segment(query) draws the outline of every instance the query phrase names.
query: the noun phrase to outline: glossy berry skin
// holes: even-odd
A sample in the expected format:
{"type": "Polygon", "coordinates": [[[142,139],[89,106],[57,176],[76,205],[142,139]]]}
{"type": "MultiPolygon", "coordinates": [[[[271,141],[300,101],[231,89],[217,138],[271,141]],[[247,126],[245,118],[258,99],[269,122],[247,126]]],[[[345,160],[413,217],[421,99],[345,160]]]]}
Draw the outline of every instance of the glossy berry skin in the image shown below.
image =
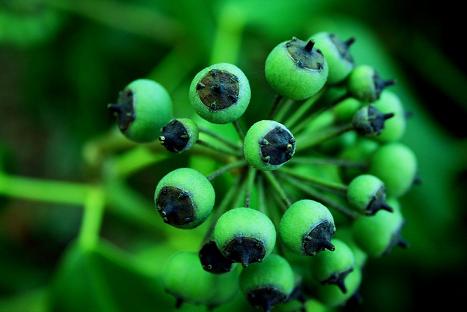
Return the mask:
{"type": "Polygon", "coordinates": [[[199,132],[198,127],[194,121],[190,119],[186,118],[179,118],[177,119],[172,119],[169,123],[162,127],[161,132],[161,136],[159,136],[159,140],[164,147],[169,151],[175,153],[181,153],[185,151],[190,149],[197,141],[199,137],[199,132]]]}
{"type": "Polygon", "coordinates": [[[403,223],[403,219],[398,204],[393,200],[388,201],[394,208],[394,212],[390,213],[386,211],[382,211],[376,215],[371,217],[363,216],[358,218],[354,223],[352,227],[353,236],[355,241],[360,248],[371,257],[378,257],[388,252],[396,245],[405,246],[405,242],[401,240],[400,233],[403,223]]]}
{"type": "Polygon", "coordinates": [[[342,305],[354,295],[358,290],[360,286],[362,278],[362,274],[361,269],[357,268],[350,272],[345,281],[345,286],[348,292],[344,293],[337,288],[332,285],[322,285],[317,287],[316,291],[317,299],[321,302],[327,306],[332,308],[337,307],[342,305]]]}
{"type": "Polygon", "coordinates": [[[236,120],[241,117],[248,107],[251,96],[251,92],[249,82],[246,76],[239,68],[232,64],[224,63],[212,65],[200,71],[194,78],[190,86],[189,95],[190,103],[198,114],[205,119],[210,122],[218,124],[225,124],[236,120]]]}
{"type": "Polygon", "coordinates": [[[361,101],[369,103],[374,101],[378,99],[380,95],[384,88],[394,84],[394,81],[390,80],[383,80],[375,70],[371,66],[365,65],[359,65],[353,69],[348,79],[348,90],[351,95],[355,98],[361,101]]]}
{"type": "Polygon", "coordinates": [[[361,102],[354,98],[348,98],[338,103],[333,110],[335,120],[342,123],[345,122],[350,121],[361,106],[362,104],[361,102]]]}
{"type": "Polygon", "coordinates": [[[120,131],[130,140],[140,143],[152,142],[159,137],[161,127],[170,121],[172,117],[172,101],[166,89],[156,82],[148,79],[138,79],[126,86],[124,90],[120,92],[118,100],[116,104],[111,104],[107,107],[116,117],[120,131]]]}
{"type": "Polygon", "coordinates": [[[366,136],[379,136],[385,127],[386,120],[391,118],[395,115],[391,113],[384,114],[372,105],[368,105],[359,109],[355,114],[352,120],[352,125],[359,135],[366,136]]]}
{"type": "Polygon", "coordinates": [[[298,254],[305,255],[313,255],[325,249],[334,250],[334,246],[331,243],[331,238],[335,232],[334,220],[329,210],[323,205],[318,202],[311,200],[301,200],[292,204],[285,212],[280,221],[279,230],[280,237],[283,243],[292,251],[298,254]]]}
{"type": "Polygon", "coordinates": [[[354,61],[349,51],[349,47],[354,41],[352,38],[346,41],[340,40],[336,35],[331,33],[321,32],[309,38],[315,42],[315,47],[322,52],[327,62],[329,68],[328,79],[328,83],[335,84],[344,80],[351,72],[354,66],[354,61]]]}
{"type": "Polygon", "coordinates": [[[274,170],[279,168],[292,158],[295,151],[295,139],[291,132],[283,125],[273,120],[261,120],[252,125],[246,134],[244,142],[244,157],[250,165],[260,170],[274,170]]]}
{"type": "Polygon", "coordinates": [[[294,285],[294,274],[287,260],[276,254],[272,254],[261,263],[253,264],[243,270],[240,276],[240,288],[252,305],[263,309],[263,311],[270,311],[274,305],[284,302],[292,292],[294,285]]]}
{"type": "Polygon", "coordinates": [[[335,238],[332,242],[335,247],[335,251],[330,251],[326,250],[319,253],[313,258],[312,269],[313,278],[323,285],[331,284],[340,289],[344,293],[348,292],[345,286],[345,281],[348,275],[354,270],[355,264],[354,256],[350,248],[345,243],[335,238]]]}
{"type": "Polygon", "coordinates": [[[211,212],[213,208],[215,200],[215,192],[212,185],[204,175],[193,169],[189,168],[179,168],[165,175],[159,182],[156,188],[154,197],[157,210],[165,222],[179,228],[193,228],[204,222],[211,212]]]}
{"type": "Polygon", "coordinates": [[[376,108],[382,113],[385,114],[391,113],[394,114],[394,117],[386,120],[384,129],[381,132],[375,139],[381,142],[392,142],[400,140],[405,132],[407,123],[404,109],[400,100],[398,96],[394,93],[388,90],[384,90],[381,94],[380,98],[372,104],[376,108]]]}
{"type": "Polygon", "coordinates": [[[249,208],[235,208],[224,213],[217,222],[214,231],[214,239],[217,246],[223,255],[234,262],[240,262],[243,266],[247,266],[252,263],[261,261],[267,257],[272,251],[275,245],[276,237],[276,232],[272,221],[264,214],[256,210],[249,208]]]}
{"type": "Polygon", "coordinates": [[[358,176],[352,180],[348,187],[347,194],[347,199],[350,205],[356,210],[367,215],[374,215],[380,210],[392,211],[392,208],[386,204],[385,199],[386,198],[385,187],[381,180],[374,176],[365,174],[358,176]]]}
{"type": "Polygon", "coordinates": [[[312,96],[322,89],[327,80],[328,74],[328,65],[321,51],[315,48],[313,41],[303,41],[294,37],[293,39],[280,43],[271,51],[266,60],[265,67],[265,71],[266,79],[272,88],[279,94],[285,97],[295,100],[302,100],[312,96]]]}
{"type": "Polygon", "coordinates": [[[373,155],[371,159],[369,172],[382,180],[385,184],[387,195],[391,197],[399,197],[405,194],[412,186],[417,174],[417,160],[415,154],[406,146],[400,143],[390,143],[379,148],[373,155]]]}

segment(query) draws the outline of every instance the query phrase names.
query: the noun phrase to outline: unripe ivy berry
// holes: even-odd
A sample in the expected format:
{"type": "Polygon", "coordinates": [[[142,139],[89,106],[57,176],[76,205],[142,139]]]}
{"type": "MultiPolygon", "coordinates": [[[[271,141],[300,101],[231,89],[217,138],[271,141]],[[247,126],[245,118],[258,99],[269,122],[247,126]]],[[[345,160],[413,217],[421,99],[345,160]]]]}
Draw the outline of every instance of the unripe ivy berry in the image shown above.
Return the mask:
{"type": "Polygon", "coordinates": [[[236,120],[243,115],[249,104],[251,95],[248,79],[245,75],[239,68],[232,64],[224,63],[212,65],[200,71],[194,78],[190,86],[189,97],[191,103],[197,113],[205,119],[213,123],[220,124],[228,123],[236,120]]]}
{"type": "Polygon", "coordinates": [[[365,216],[360,217],[353,223],[352,230],[355,241],[361,249],[367,253],[371,257],[378,257],[390,251],[395,246],[406,247],[406,243],[401,237],[400,232],[403,225],[403,219],[399,209],[397,209],[397,204],[390,201],[391,205],[395,208],[393,213],[383,211],[374,216],[369,217],[365,216]]]}
{"type": "Polygon", "coordinates": [[[141,143],[150,142],[156,140],[159,136],[161,127],[167,123],[172,117],[172,101],[166,89],[156,82],[148,79],[138,79],[129,84],[120,94],[116,104],[111,104],[107,107],[116,117],[120,131],[129,139],[141,143]]]}
{"type": "Polygon", "coordinates": [[[371,66],[363,65],[359,65],[353,69],[348,79],[348,89],[351,95],[357,99],[366,102],[372,102],[376,100],[380,97],[381,92],[387,87],[392,85],[396,82],[393,80],[383,80],[375,70],[371,66]]]}
{"type": "Polygon", "coordinates": [[[347,199],[350,205],[356,210],[367,215],[375,215],[380,210],[385,210],[391,212],[394,210],[385,202],[386,197],[385,186],[381,180],[374,176],[365,174],[358,176],[352,180],[348,187],[347,194],[347,199]]]}
{"type": "Polygon", "coordinates": [[[335,120],[342,123],[351,120],[362,104],[361,102],[354,98],[347,98],[336,105],[333,110],[335,120]]]}
{"type": "Polygon", "coordinates": [[[318,202],[311,200],[301,200],[292,204],[285,212],[280,222],[279,229],[280,236],[283,242],[289,249],[298,254],[305,255],[315,255],[319,252],[327,249],[333,251],[334,247],[331,243],[331,238],[335,232],[335,227],[332,215],[328,209],[318,202]]]}
{"type": "Polygon", "coordinates": [[[380,134],[376,139],[381,142],[393,142],[398,140],[402,137],[405,132],[407,122],[404,109],[400,100],[398,96],[389,90],[384,90],[379,99],[372,104],[376,108],[383,114],[393,113],[394,117],[386,121],[385,127],[380,134]]]}
{"type": "Polygon", "coordinates": [[[352,272],[351,271],[345,280],[345,287],[347,290],[346,294],[331,285],[324,285],[317,287],[316,292],[317,299],[324,304],[329,307],[336,307],[342,305],[353,296],[357,293],[361,283],[362,276],[361,269],[355,268],[352,272]]]}
{"type": "Polygon", "coordinates": [[[374,153],[371,159],[369,172],[379,178],[384,182],[388,196],[395,197],[399,197],[406,193],[413,184],[416,178],[417,168],[417,161],[413,152],[406,146],[400,143],[392,143],[381,147],[374,153]]]}
{"type": "Polygon", "coordinates": [[[294,274],[290,265],[285,259],[276,254],[272,254],[261,263],[253,264],[243,270],[240,276],[240,286],[242,291],[246,296],[251,305],[262,308],[265,311],[271,311],[272,307],[287,300],[288,296],[291,294],[294,287],[294,274]]]}
{"type": "Polygon", "coordinates": [[[360,268],[362,268],[364,264],[365,264],[368,257],[366,253],[360,248],[353,237],[353,232],[351,227],[340,227],[338,232],[337,230],[337,232],[335,237],[340,240],[347,244],[347,246],[351,249],[354,256],[355,262],[355,267],[360,268]]]}
{"type": "Polygon", "coordinates": [[[330,251],[326,250],[317,254],[313,259],[312,271],[314,279],[318,281],[323,285],[327,285],[329,284],[337,286],[343,293],[347,292],[345,281],[347,276],[354,270],[355,262],[353,254],[350,248],[343,242],[335,238],[332,242],[335,247],[335,251],[330,251]]]}
{"type": "Polygon", "coordinates": [[[161,133],[159,140],[164,147],[170,152],[179,153],[188,150],[197,142],[199,135],[198,127],[194,121],[190,119],[184,118],[177,119],[172,120],[162,128],[161,133]]]}
{"type": "Polygon", "coordinates": [[[296,142],[294,137],[290,131],[283,125],[272,120],[263,120],[257,122],[250,127],[246,134],[244,142],[244,156],[248,163],[254,167],[261,170],[273,170],[279,168],[292,158],[295,152],[295,148],[296,142]]]}
{"type": "Polygon", "coordinates": [[[322,32],[312,36],[310,39],[315,42],[315,47],[323,53],[329,67],[328,81],[330,84],[334,84],[343,81],[351,72],[354,66],[354,61],[349,51],[350,46],[354,43],[355,39],[351,38],[345,41],[341,40],[334,34],[322,32]]]}
{"type": "Polygon", "coordinates": [[[209,240],[204,243],[199,252],[199,256],[201,264],[206,271],[216,274],[220,274],[230,272],[233,266],[233,262],[222,254],[218,248],[214,240],[209,240]]]}
{"type": "Polygon", "coordinates": [[[180,228],[193,228],[204,222],[211,212],[213,208],[215,200],[215,193],[212,185],[205,176],[193,169],[189,168],[179,168],[165,175],[159,182],[156,188],[154,197],[157,210],[165,222],[173,226],[180,228]]]}
{"type": "MultiPolygon", "coordinates": [[[[351,161],[358,162],[365,164],[370,160],[373,154],[378,148],[379,144],[373,140],[368,139],[359,137],[357,142],[352,145],[348,147],[341,153],[340,158],[351,161]]],[[[346,167],[342,168],[343,178],[347,183],[360,174],[362,174],[366,170],[365,165],[362,167],[346,167]]]]}
{"type": "Polygon", "coordinates": [[[243,266],[247,266],[252,263],[261,261],[271,253],[274,247],[276,239],[276,232],[272,221],[264,214],[256,210],[249,208],[235,208],[224,213],[218,220],[214,230],[214,239],[218,248],[224,256],[233,261],[242,263],[243,266]]]}
{"type": "Polygon", "coordinates": [[[305,41],[295,38],[281,43],[274,48],[267,57],[265,65],[265,71],[266,79],[272,88],[280,95],[296,100],[302,100],[312,96],[322,89],[327,80],[328,74],[328,66],[322,52],[314,47],[314,42],[311,40],[305,41]]]}
{"type": "Polygon", "coordinates": [[[380,134],[385,127],[385,121],[393,117],[394,115],[393,113],[389,113],[385,114],[381,113],[378,109],[371,105],[369,105],[361,108],[356,112],[352,120],[352,124],[357,133],[364,136],[376,136],[380,134]]]}

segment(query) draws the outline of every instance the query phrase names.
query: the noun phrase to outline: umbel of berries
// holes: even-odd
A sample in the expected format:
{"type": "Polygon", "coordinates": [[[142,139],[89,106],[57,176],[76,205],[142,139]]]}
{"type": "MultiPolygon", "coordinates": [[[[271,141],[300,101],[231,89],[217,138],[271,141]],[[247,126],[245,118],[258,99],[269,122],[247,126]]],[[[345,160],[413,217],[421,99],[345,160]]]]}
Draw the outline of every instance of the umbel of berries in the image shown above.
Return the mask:
{"type": "Polygon", "coordinates": [[[328,74],[328,65],[322,52],[314,46],[315,44],[313,40],[303,41],[295,37],[290,40],[281,43],[274,48],[267,57],[265,65],[265,73],[267,81],[276,92],[285,97],[296,100],[302,100],[312,96],[322,89],[327,80],[328,74]]]}
{"type": "Polygon", "coordinates": [[[185,151],[189,149],[197,142],[199,134],[198,128],[196,124],[193,120],[185,118],[180,118],[171,120],[168,124],[163,127],[162,126],[161,135],[159,139],[161,143],[168,151],[176,153],[180,153],[185,151]]]}
{"type": "Polygon", "coordinates": [[[157,210],[165,222],[173,226],[181,228],[193,228],[204,222],[211,212],[213,208],[215,200],[215,193],[213,187],[206,177],[194,169],[188,168],[180,168],[169,173],[160,180],[156,188],[154,197],[157,210]]]}
{"type": "Polygon", "coordinates": [[[251,95],[248,79],[240,69],[234,65],[226,63],[220,63],[208,67],[202,70],[196,75],[191,84],[189,94],[190,101],[196,112],[205,119],[213,123],[220,124],[228,123],[236,120],[243,115],[249,104],[251,95]]]}
{"type": "Polygon", "coordinates": [[[314,255],[326,249],[333,251],[334,247],[331,242],[331,238],[334,234],[336,229],[333,218],[329,210],[323,205],[318,202],[311,200],[300,200],[289,207],[284,214],[280,222],[279,231],[281,239],[288,248],[297,254],[306,255],[314,255]]]}
{"type": "Polygon", "coordinates": [[[140,143],[151,142],[155,140],[159,137],[161,127],[165,125],[172,117],[172,101],[167,91],[157,82],[147,79],[138,79],[126,86],[124,90],[120,92],[117,103],[108,105],[108,109],[116,116],[120,131],[129,139],[140,143]]]}

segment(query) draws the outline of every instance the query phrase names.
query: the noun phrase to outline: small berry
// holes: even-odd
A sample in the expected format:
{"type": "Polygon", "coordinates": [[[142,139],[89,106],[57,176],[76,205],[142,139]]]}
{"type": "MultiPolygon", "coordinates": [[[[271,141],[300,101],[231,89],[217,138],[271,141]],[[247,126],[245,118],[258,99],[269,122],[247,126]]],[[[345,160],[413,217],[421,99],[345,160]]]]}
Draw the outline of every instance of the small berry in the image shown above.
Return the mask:
{"type": "Polygon", "coordinates": [[[390,143],[379,148],[372,156],[370,164],[370,173],[378,177],[384,182],[388,196],[395,197],[399,197],[406,193],[411,187],[416,179],[417,169],[417,160],[413,152],[406,146],[400,143],[390,143]]]}
{"type": "Polygon", "coordinates": [[[333,109],[334,116],[336,121],[341,123],[346,122],[352,119],[357,111],[361,107],[362,103],[354,98],[348,98],[338,103],[333,109]]]}
{"type": "Polygon", "coordinates": [[[294,137],[290,131],[283,125],[277,122],[270,120],[262,120],[253,124],[247,132],[244,142],[244,156],[248,163],[254,167],[261,170],[273,170],[279,168],[292,158],[295,152],[295,148],[296,142],[294,137]]]}
{"type": "Polygon", "coordinates": [[[228,123],[236,120],[243,115],[249,104],[251,95],[248,79],[240,69],[234,65],[226,63],[221,63],[212,65],[200,71],[194,78],[191,84],[189,94],[190,101],[196,112],[205,119],[213,123],[220,124],[228,123]]]}
{"type": "MultiPolygon", "coordinates": [[[[344,160],[352,161],[356,162],[360,162],[364,164],[368,162],[373,154],[378,148],[379,144],[373,140],[368,139],[360,137],[354,144],[348,147],[341,153],[340,157],[344,160]]],[[[342,170],[343,177],[346,182],[350,182],[354,178],[364,172],[365,166],[361,167],[355,166],[357,167],[344,167],[342,170]]]]}
{"type": "Polygon", "coordinates": [[[165,175],[159,182],[156,188],[154,197],[157,210],[165,222],[173,226],[181,228],[193,228],[204,222],[211,212],[213,208],[215,200],[215,193],[212,185],[205,176],[193,169],[189,168],[179,168],[165,175]]]}
{"type": "Polygon", "coordinates": [[[272,254],[261,263],[253,264],[243,270],[240,276],[240,286],[242,291],[246,296],[251,305],[261,308],[265,311],[271,311],[272,307],[280,303],[285,302],[291,293],[294,287],[294,274],[290,265],[285,259],[278,255],[272,254]]]}
{"type": "Polygon", "coordinates": [[[315,47],[323,53],[329,67],[328,82],[331,84],[335,84],[344,80],[351,72],[354,66],[354,61],[352,56],[349,51],[350,46],[354,43],[355,39],[351,38],[345,41],[340,40],[336,35],[331,33],[322,32],[312,36],[310,39],[315,42],[315,47]]]}
{"type": "Polygon", "coordinates": [[[400,232],[403,225],[403,219],[396,201],[390,200],[389,202],[394,209],[393,213],[383,211],[374,216],[361,216],[353,223],[352,230],[353,236],[359,247],[371,257],[378,257],[390,251],[394,246],[398,245],[402,247],[406,247],[406,243],[401,237],[400,232]]]}
{"type": "Polygon", "coordinates": [[[384,114],[372,105],[368,105],[361,108],[356,112],[352,120],[352,124],[357,133],[364,136],[378,136],[382,132],[385,127],[385,121],[393,117],[395,114],[391,113],[384,114]]]}
{"type": "Polygon", "coordinates": [[[161,143],[168,151],[176,153],[180,153],[189,149],[197,142],[199,134],[198,128],[196,124],[193,120],[184,118],[180,118],[178,119],[173,119],[163,127],[162,126],[161,135],[158,139],[161,143]]]}
{"type": "Polygon", "coordinates": [[[266,79],[273,89],[280,95],[296,100],[302,100],[312,96],[322,89],[327,80],[328,74],[328,66],[322,52],[314,47],[314,42],[311,40],[305,41],[295,38],[288,41],[283,42],[278,45],[271,51],[266,60],[265,67],[265,71],[266,79]]]}
{"type": "Polygon", "coordinates": [[[398,140],[402,137],[405,132],[407,122],[404,109],[400,100],[398,96],[389,90],[386,90],[381,93],[380,99],[379,99],[372,104],[375,108],[377,108],[381,113],[386,114],[390,113],[394,114],[394,117],[386,121],[384,128],[376,139],[381,142],[393,142],[398,140]]]}
{"type": "Polygon", "coordinates": [[[204,243],[199,252],[200,261],[204,269],[205,270],[211,273],[218,274],[226,273],[231,271],[233,264],[233,262],[222,254],[213,240],[209,240],[204,243]]]}
{"type": "Polygon", "coordinates": [[[362,268],[366,262],[366,261],[368,257],[366,253],[358,246],[353,237],[352,227],[340,227],[338,232],[336,234],[336,238],[341,240],[342,241],[347,244],[347,246],[351,249],[355,259],[355,267],[360,268],[362,268]]]}
{"type": "Polygon", "coordinates": [[[357,293],[361,283],[362,275],[361,269],[356,268],[351,272],[349,274],[345,280],[345,287],[347,290],[346,294],[331,285],[321,285],[317,287],[316,292],[317,299],[324,304],[329,307],[336,307],[342,305],[346,302],[353,296],[357,293]]]}
{"type": "Polygon", "coordinates": [[[347,194],[347,199],[351,206],[358,211],[367,215],[374,215],[380,210],[385,210],[391,212],[393,209],[385,202],[386,196],[384,184],[381,180],[374,176],[365,174],[358,176],[352,180],[348,187],[347,194]]]}
{"type": "Polygon", "coordinates": [[[288,248],[298,254],[307,255],[313,255],[326,249],[334,251],[334,247],[331,243],[331,238],[335,232],[335,227],[333,218],[329,210],[324,206],[318,202],[311,200],[301,200],[292,204],[286,211],[282,217],[279,227],[279,233],[282,240],[288,248]]]}
{"type": "Polygon", "coordinates": [[[172,101],[167,91],[158,83],[154,81],[146,79],[138,79],[126,86],[124,90],[120,92],[118,100],[116,104],[111,104],[107,107],[116,117],[120,131],[129,139],[141,143],[150,142],[156,140],[160,133],[160,128],[168,122],[172,117],[172,101]]]}
{"type": "Polygon", "coordinates": [[[365,65],[361,65],[354,68],[350,75],[348,79],[348,88],[351,95],[357,99],[366,102],[372,102],[378,99],[381,93],[385,88],[394,84],[394,80],[383,80],[379,75],[372,67],[365,65]]]}
{"type": "Polygon", "coordinates": [[[318,281],[323,285],[331,284],[337,286],[343,293],[347,292],[345,281],[347,276],[354,270],[355,262],[353,254],[350,248],[343,242],[335,238],[332,242],[335,247],[334,251],[325,250],[317,254],[313,259],[312,271],[314,279],[318,281]]]}
{"type": "Polygon", "coordinates": [[[276,232],[272,221],[264,214],[256,210],[249,208],[235,208],[224,213],[218,220],[214,230],[214,238],[217,246],[223,255],[234,262],[240,262],[243,266],[247,266],[252,263],[261,261],[267,257],[272,251],[274,247],[276,239],[276,232]]]}

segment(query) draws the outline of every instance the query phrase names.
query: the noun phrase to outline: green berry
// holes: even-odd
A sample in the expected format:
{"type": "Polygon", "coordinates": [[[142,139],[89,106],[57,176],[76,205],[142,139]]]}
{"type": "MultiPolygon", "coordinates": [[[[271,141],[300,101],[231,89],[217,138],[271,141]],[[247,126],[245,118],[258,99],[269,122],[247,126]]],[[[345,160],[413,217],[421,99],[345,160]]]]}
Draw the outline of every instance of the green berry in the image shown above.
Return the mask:
{"type": "Polygon", "coordinates": [[[394,213],[383,211],[374,216],[361,216],[353,223],[352,230],[354,239],[358,246],[371,257],[378,257],[390,251],[394,246],[398,245],[402,247],[406,247],[406,243],[401,237],[400,232],[403,225],[403,219],[397,204],[393,201],[389,201],[394,208],[394,213]]]}
{"type": "Polygon", "coordinates": [[[384,182],[388,196],[395,197],[399,197],[406,193],[411,187],[416,179],[417,169],[417,161],[413,152],[406,146],[400,143],[391,143],[379,148],[372,156],[370,164],[370,173],[378,177],[384,182]]]}
{"type": "Polygon", "coordinates": [[[305,255],[313,255],[326,249],[333,251],[334,247],[331,243],[331,238],[335,232],[335,227],[332,215],[326,207],[318,202],[311,200],[301,200],[292,204],[286,211],[282,217],[279,227],[279,233],[282,241],[289,249],[298,254],[305,255]]]}
{"type": "Polygon", "coordinates": [[[243,115],[249,105],[251,94],[249,83],[247,77],[239,68],[232,64],[224,63],[212,65],[200,71],[194,78],[191,84],[189,92],[189,99],[196,112],[205,119],[213,123],[220,124],[228,123],[236,120],[243,115]]]}
{"type": "Polygon", "coordinates": [[[380,210],[385,210],[391,212],[393,210],[385,201],[386,196],[384,184],[381,180],[374,176],[365,174],[358,176],[352,180],[348,187],[347,194],[347,199],[350,205],[356,210],[367,215],[374,215],[380,210]]]}
{"type": "Polygon", "coordinates": [[[290,131],[283,125],[272,120],[261,120],[252,125],[246,134],[244,142],[244,156],[250,165],[261,170],[273,170],[279,168],[292,158],[294,154],[296,142],[294,137],[290,131]]]}
{"type": "Polygon", "coordinates": [[[155,141],[158,137],[162,126],[169,122],[172,117],[172,101],[166,89],[156,82],[148,79],[138,79],[129,84],[120,94],[116,104],[111,104],[107,107],[116,117],[120,131],[129,139],[141,143],[155,141]]]}
{"type": "Polygon", "coordinates": [[[156,188],[154,197],[156,206],[159,213],[165,222],[179,228],[193,228],[204,222],[211,212],[213,208],[215,200],[215,193],[212,185],[205,176],[193,169],[189,168],[179,168],[165,175],[159,182],[156,188]]]}
{"type": "Polygon", "coordinates": [[[354,269],[347,277],[345,280],[345,288],[348,290],[345,294],[335,287],[331,285],[322,285],[317,287],[316,291],[317,299],[324,304],[329,307],[336,307],[342,305],[353,296],[357,293],[361,283],[362,275],[361,269],[354,269]]]}
{"type": "Polygon", "coordinates": [[[347,276],[354,270],[355,262],[354,256],[350,248],[343,242],[335,238],[332,242],[335,247],[335,251],[330,251],[326,250],[317,254],[313,259],[312,273],[315,280],[319,281],[323,285],[331,284],[337,286],[343,293],[347,292],[345,281],[347,276]]]}
{"type": "Polygon", "coordinates": [[[402,137],[405,132],[406,126],[406,118],[404,109],[400,100],[397,95],[390,91],[386,90],[382,92],[379,100],[375,101],[372,105],[380,111],[381,113],[386,114],[393,113],[394,117],[386,121],[385,127],[380,134],[376,139],[382,142],[393,142],[398,140],[402,137]]]}
{"type": "Polygon", "coordinates": [[[353,237],[352,227],[340,227],[338,232],[336,234],[336,238],[341,240],[342,241],[347,244],[347,246],[351,249],[355,259],[355,267],[360,268],[362,268],[364,264],[365,264],[368,257],[366,253],[361,249],[355,241],[353,237]]]}
{"type": "Polygon", "coordinates": [[[294,287],[294,274],[290,265],[285,259],[278,255],[272,254],[261,263],[253,264],[243,270],[240,276],[240,286],[242,291],[246,296],[251,305],[262,308],[265,311],[270,311],[274,305],[285,302],[291,293],[294,287]]]}
{"type": "Polygon", "coordinates": [[[274,247],[276,239],[276,232],[272,221],[264,214],[256,210],[249,208],[235,208],[224,213],[218,220],[214,230],[214,239],[219,249],[225,257],[235,262],[240,262],[243,266],[247,266],[252,263],[261,261],[271,253],[274,247]]]}
{"type": "Polygon", "coordinates": [[[290,40],[280,43],[271,51],[266,60],[265,67],[265,71],[266,79],[270,85],[278,94],[296,100],[302,100],[311,97],[321,90],[327,80],[328,74],[328,66],[322,52],[314,47],[314,42],[311,40],[305,41],[295,38],[290,40]]]}
{"type": "Polygon", "coordinates": [[[204,269],[209,272],[216,274],[220,274],[230,272],[234,263],[229,259],[224,256],[218,248],[214,240],[207,240],[202,246],[199,252],[200,261],[204,269]]]}
{"type": "Polygon", "coordinates": [[[368,105],[361,108],[356,112],[352,120],[352,124],[357,133],[364,136],[379,136],[385,127],[385,122],[395,115],[391,113],[384,114],[372,105],[368,105]]]}
{"type": "Polygon", "coordinates": [[[357,100],[354,98],[348,98],[338,103],[333,109],[334,116],[336,121],[339,122],[346,122],[352,119],[355,114],[361,106],[361,102],[357,100]]]}
{"type": "Polygon", "coordinates": [[[168,151],[176,153],[180,153],[184,151],[188,150],[197,142],[199,135],[198,127],[194,121],[190,119],[182,118],[174,119],[164,126],[161,131],[161,135],[159,139],[161,143],[168,151]]]}
{"type": "Polygon", "coordinates": [[[394,84],[394,80],[383,80],[375,70],[371,66],[363,65],[359,65],[352,71],[348,79],[348,89],[351,95],[355,98],[364,102],[372,102],[378,99],[381,93],[386,87],[394,84]]]}
{"type": "Polygon", "coordinates": [[[354,144],[348,147],[341,153],[340,158],[350,161],[362,163],[362,166],[358,166],[346,167],[342,168],[343,177],[346,182],[350,181],[357,176],[363,173],[366,166],[365,165],[370,159],[374,152],[378,149],[379,145],[378,143],[372,140],[364,138],[359,138],[354,144]]]}
{"type": "Polygon", "coordinates": [[[315,42],[315,47],[323,53],[329,67],[328,82],[331,84],[335,84],[344,80],[351,72],[354,66],[354,61],[349,51],[350,46],[355,42],[354,37],[344,41],[341,40],[334,34],[322,32],[312,36],[310,39],[315,42]]]}

